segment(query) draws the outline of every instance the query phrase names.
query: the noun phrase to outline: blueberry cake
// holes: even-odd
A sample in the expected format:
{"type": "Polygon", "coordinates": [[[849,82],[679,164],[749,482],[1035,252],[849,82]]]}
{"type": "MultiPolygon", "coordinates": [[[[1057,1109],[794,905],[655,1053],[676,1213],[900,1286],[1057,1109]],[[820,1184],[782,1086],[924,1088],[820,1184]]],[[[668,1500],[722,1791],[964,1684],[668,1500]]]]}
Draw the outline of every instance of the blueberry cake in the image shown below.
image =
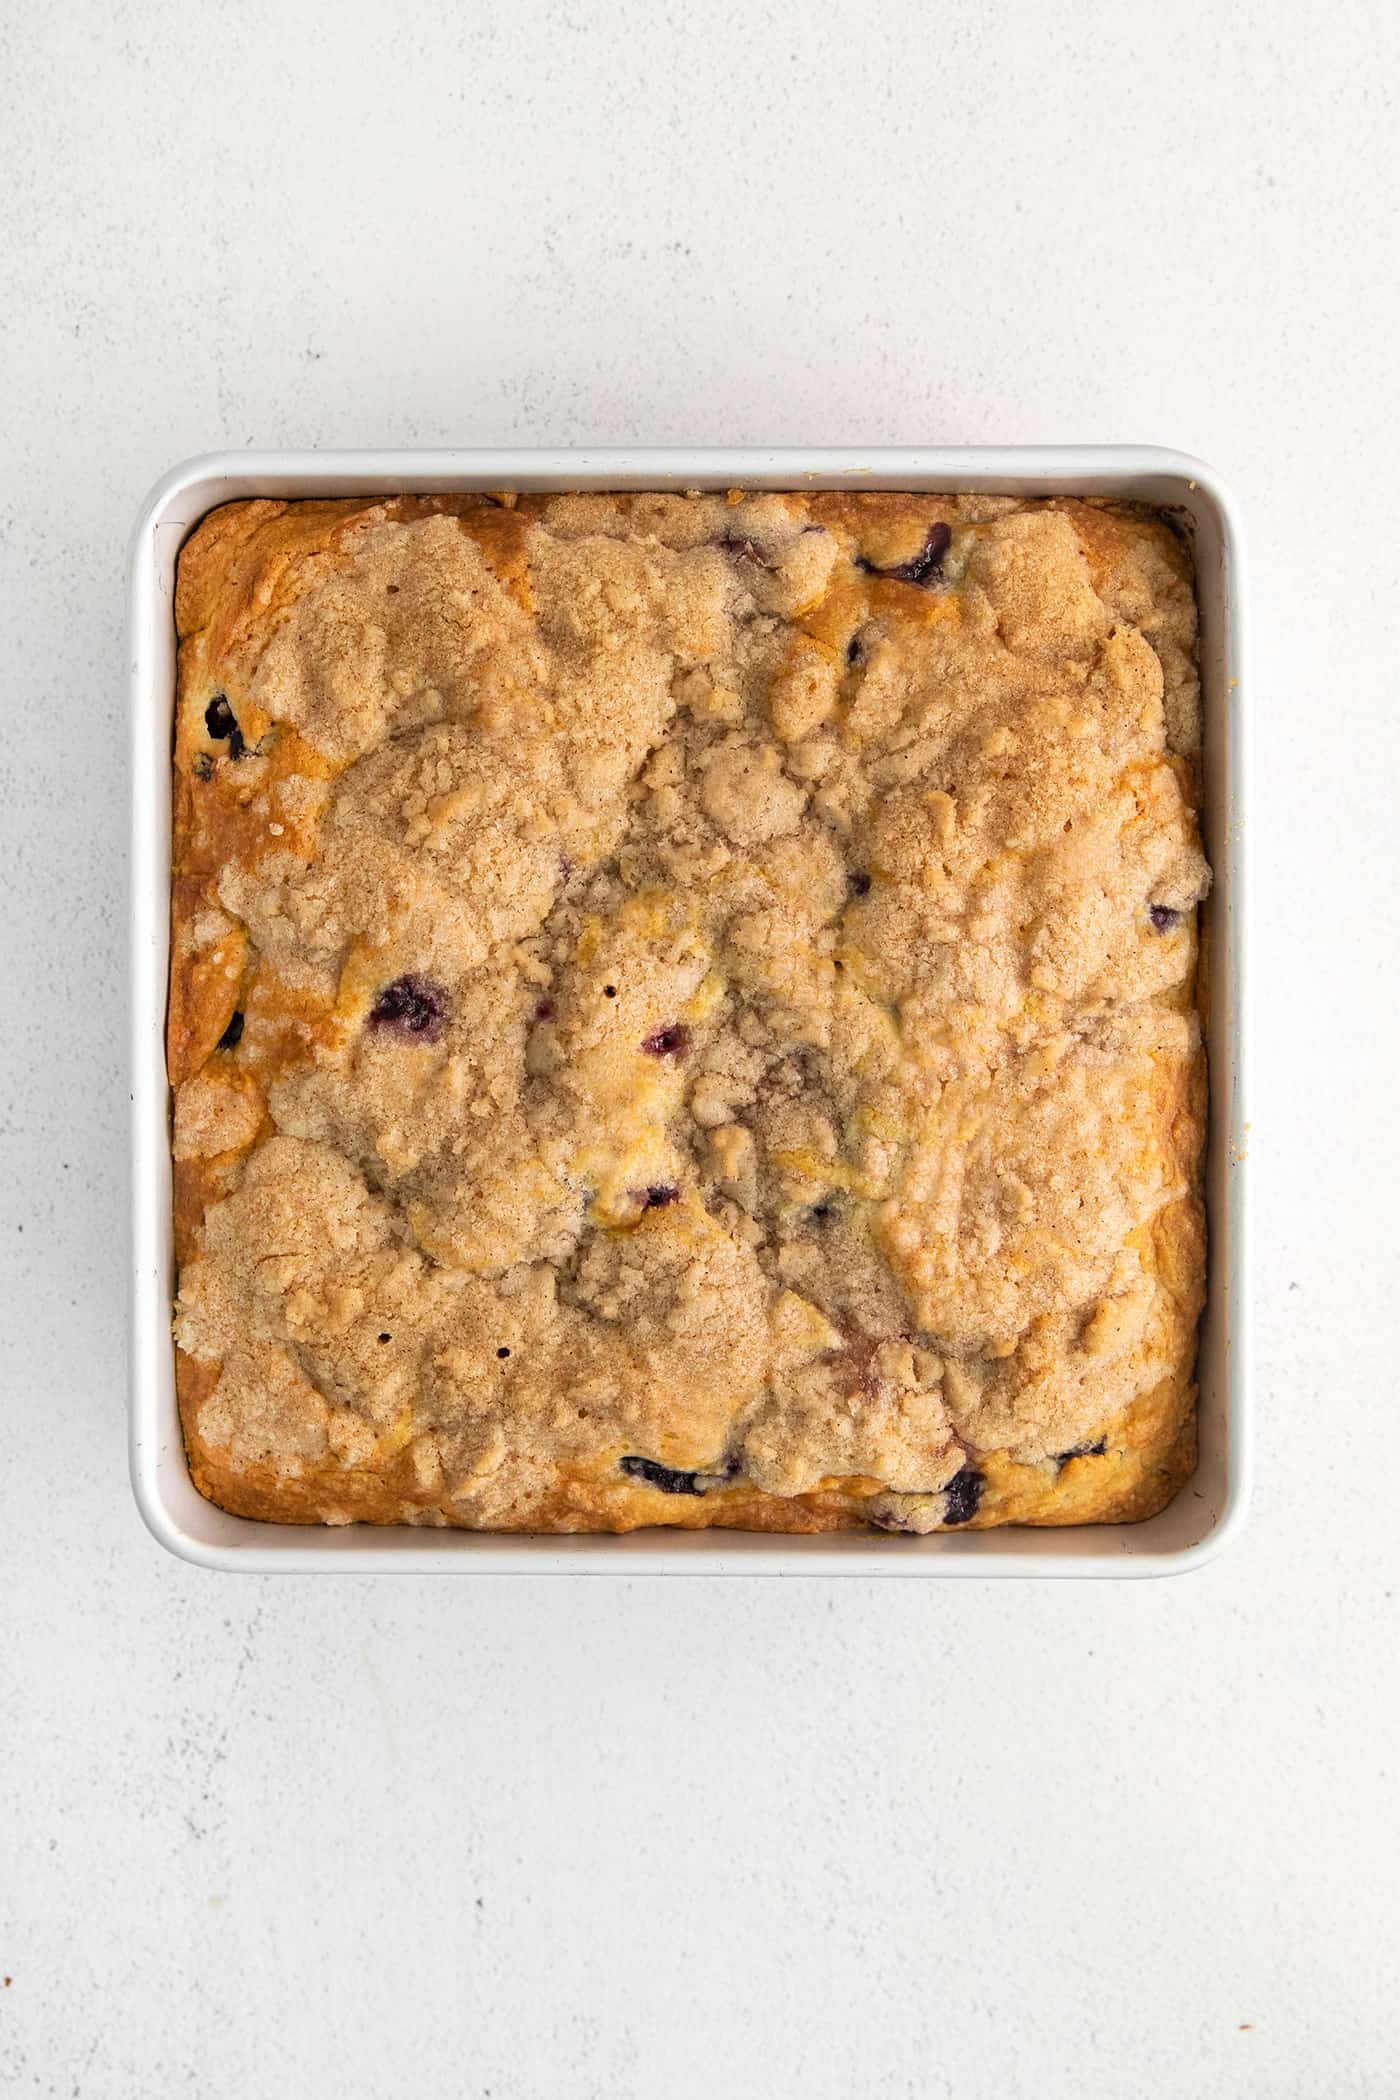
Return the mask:
{"type": "Polygon", "coordinates": [[[195,1483],[221,1507],[259,1519],[561,1532],[668,1526],[899,1532],[1143,1519],[1169,1500],[1194,1465],[1194,1360],[1205,1263],[1200,1171],[1205,1116],[1196,911],[1209,883],[1197,828],[1199,701],[1190,553],[1163,517],[1110,503],[962,495],[728,493],[239,502],[207,517],[180,556],[171,1002],[179,1406],[195,1483]]]}

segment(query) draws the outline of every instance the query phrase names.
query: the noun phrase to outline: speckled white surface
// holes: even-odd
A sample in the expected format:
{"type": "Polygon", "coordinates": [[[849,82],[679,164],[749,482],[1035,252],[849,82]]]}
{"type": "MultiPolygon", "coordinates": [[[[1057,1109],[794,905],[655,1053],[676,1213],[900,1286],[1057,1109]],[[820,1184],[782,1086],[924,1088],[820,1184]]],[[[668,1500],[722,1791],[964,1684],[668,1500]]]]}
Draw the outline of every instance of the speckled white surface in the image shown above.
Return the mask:
{"type": "Polygon", "coordinates": [[[109,5],[0,11],[3,704],[0,1061],[4,1614],[0,1658],[0,2089],[66,2096],[686,2100],[721,2094],[1059,2100],[1330,2100],[1400,2091],[1394,1332],[1397,1012],[1386,982],[1400,902],[1395,826],[1397,607],[1397,15],[1377,5],[764,5],[109,5]],[[137,502],[161,468],[194,450],[252,443],[1029,441],[1155,439],[1206,455],[1238,486],[1251,534],[1256,632],[1256,1174],[1261,1444],[1257,1516],[1239,1547],[1201,1575],[1162,1585],[580,1584],[211,1578],[165,1559],[139,1528],[123,1472],[123,552],[137,502]]]}

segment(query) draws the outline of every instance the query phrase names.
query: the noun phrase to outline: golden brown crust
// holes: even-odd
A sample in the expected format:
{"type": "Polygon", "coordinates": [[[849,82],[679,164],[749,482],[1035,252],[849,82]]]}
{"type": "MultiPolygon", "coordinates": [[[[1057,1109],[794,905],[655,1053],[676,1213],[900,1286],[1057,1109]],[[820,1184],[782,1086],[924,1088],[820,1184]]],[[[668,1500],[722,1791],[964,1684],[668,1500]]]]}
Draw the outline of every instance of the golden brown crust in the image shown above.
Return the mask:
{"type": "Polygon", "coordinates": [[[1205,1101],[1197,994],[1199,704],[1191,568],[1181,541],[1148,513],[1098,503],[884,494],[736,495],[235,503],[206,518],[180,556],[169,1055],[175,1107],[178,1394],[194,1481],[223,1508],[269,1521],[449,1524],[546,1531],[718,1526],[793,1532],[1134,1521],[1163,1507],[1195,1465],[1193,1361],[1205,1266],[1200,1176],[1205,1101]]]}

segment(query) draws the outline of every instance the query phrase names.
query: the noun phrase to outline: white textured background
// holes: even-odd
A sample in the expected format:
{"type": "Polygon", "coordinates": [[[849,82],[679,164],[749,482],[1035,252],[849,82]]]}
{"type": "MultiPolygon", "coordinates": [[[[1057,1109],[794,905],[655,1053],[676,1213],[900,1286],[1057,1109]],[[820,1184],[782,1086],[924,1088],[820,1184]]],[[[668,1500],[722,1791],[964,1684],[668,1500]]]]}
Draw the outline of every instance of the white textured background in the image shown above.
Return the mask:
{"type": "Polygon", "coordinates": [[[1399,20],[1386,3],[797,4],[126,4],[0,3],[0,622],[0,1214],[4,1393],[0,1622],[0,2087],[24,2094],[225,2100],[535,2100],[880,2100],[1315,2100],[1400,2093],[1396,1574],[1397,773],[1399,20]],[[195,450],[249,444],[1062,440],[1165,441],[1208,456],[1242,494],[1254,565],[1256,1096],[1261,1486],[1253,1527],[1226,1559],[1181,1582],[1138,1586],[462,1582],[210,1577],[167,1560],[140,1530],[124,1477],[123,561],[137,501],[164,467],[195,450]]]}

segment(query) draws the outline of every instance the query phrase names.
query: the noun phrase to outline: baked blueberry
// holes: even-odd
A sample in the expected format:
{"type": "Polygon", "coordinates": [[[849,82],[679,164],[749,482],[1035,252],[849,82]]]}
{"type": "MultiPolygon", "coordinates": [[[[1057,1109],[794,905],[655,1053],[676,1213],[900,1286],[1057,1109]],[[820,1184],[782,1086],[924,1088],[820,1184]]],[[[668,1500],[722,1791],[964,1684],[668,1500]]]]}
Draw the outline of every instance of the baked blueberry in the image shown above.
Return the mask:
{"type": "Polygon", "coordinates": [[[679,1200],[680,1191],[678,1187],[673,1185],[651,1185],[644,1191],[643,1206],[646,1209],[665,1207],[679,1200]]]}
{"type": "Polygon", "coordinates": [[[377,1028],[387,1028],[409,1040],[437,1042],[443,1034],[447,1015],[447,995],[441,987],[425,976],[409,973],[393,981],[381,991],[370,1013],[370,1026],[377,1028]]]}
{"type": "Polygon", "coordinates": [[[866,1520],[874,1527],[890,1533],[915,1533],[916,1527],[910,1518],[899,1508],[887,1501],[882,1505],[875,1501],[866,1508],[866,1520]]]}
{"type": "Polygon", "coordinates": [[[238,1045],[244,1030],[244,1013],[240,1010],[235,1010],[216,1046],[221,1051],[231,1051],[238,1045]]]}
{"type": "Polygon", "coordinates": [[[1181,913],[1174,908],[1156,903],[1149,905],[1148,917],[1155,933],[1164,934],[1174,929],[1181,917],[1181,913]]]}
{"type": "Polygon", "coordinates": [[[689,1046],[690,1032],[684,1024],[670,1023],[657,1028],[643,1038],[640,1047],[644,1053],[659,1059],[669,1057],[683,1058],[689,1046]]]}
{"type": "Polygon", "coordinates": [[[857,557],[857,567],[869,574],[922,586],[941,581],[943,562],[951,543],[952,533],[948,524],[940,522],[931,527],[922,550],[908,562],[883,568],[863,557],[857,557]]]}
{"type": "Polygon", "coordinates": [[[738,560],[765,569],[771,566],[762,550],[753,539],[742,535],[733,534],[724,536],[719,543],[723,550],[738,560]]]}
{"type": "Polygon", "coordinates": [[[680,1495],[700,1495],[705,1491],[696,1472],[672,1469],[642,1456],[628,1455],[620,1459],[620,1469],[629,1476],[641,1480],[667,1494],[680,1495]]]}
{"type": "Polygon", "coordinates": [[[214,769],[213,759],[209,753],[201,752],[194,757],[192,769],[195,777],[203,781],[207,781],[212,777],[214,769]]]}
{"type": "Polygon", "coordinates": [[[945,1492],[944,1526],[964,1525],[976,1514],[985,1484],[984,1477],[974,1466],[964,1466],[946,1485],[945,1492]]]}
{"type": "Polygon", "coordinates": [[[1072,1459],[1084,1456],[1103,1455],[1106,1450],[1106,1437],[1100,1436],[1096,1441],[1083,1443],[1055,1454],[1057,1464],[1062,1467],[1072,1459]]]}
{"type": "Polygon", "coordinates": [[[208,734],[217,741],[228,740],[230,758],[236,760],[243,757],[246,747],[240,728],[225,694],[217,694],[205,709],[205,723],[208,734]]]}
{"type": "Polygon", "coordinates": [[[872,884],[871,876],[865,870],[855,870],[850,877],[850,888],[854,897],[863,898],[869,894],[872,884]]]}
{"type": "Polygon", "coordinates": [[[664,1493],[702,1496],[713,1489],[722,1487],[739,1475],[742,1463],[737,1456],[726,1457],[719,1471],[691,1471],[668,1468],[656,1461],[635,1455],[627,1455],[619,1461],[620,1469],[631,1477],[642,1480],[664,1493]]]}

